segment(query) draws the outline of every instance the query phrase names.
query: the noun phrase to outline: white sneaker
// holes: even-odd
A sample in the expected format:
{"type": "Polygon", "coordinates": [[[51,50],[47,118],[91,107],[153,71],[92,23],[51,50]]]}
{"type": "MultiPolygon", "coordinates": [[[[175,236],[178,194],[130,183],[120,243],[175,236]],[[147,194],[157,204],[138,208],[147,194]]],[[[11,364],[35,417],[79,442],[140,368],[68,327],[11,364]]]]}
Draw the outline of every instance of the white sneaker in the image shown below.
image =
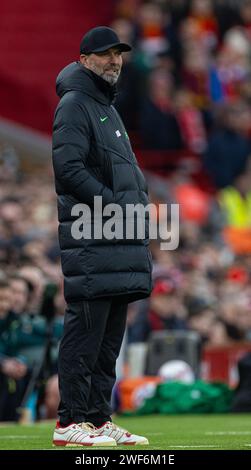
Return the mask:
{"type": "Polygon", "coordinates": [[[101,427],[95,428],[95,431],[96,435],[103,436],[113,437],[118,445],[148,445],[149,443],[148,439],[142,436],[135,435],[130,433],[126,430],[109,421],[105,422],[101,427]]]}
{"type": "Polygon", "coordinates": [[[73,423],[66,427],[61,427],[59,422],[57,422],[53,437],[53,446],[69,446],[73,447],[78,446],[116,446],[116,441],[112,438],[108,436],[101,436],[97,435],[95,431],[93,433],[93,429],[85,423],[81,423],[81,425],[75,424],[73,423]]]}

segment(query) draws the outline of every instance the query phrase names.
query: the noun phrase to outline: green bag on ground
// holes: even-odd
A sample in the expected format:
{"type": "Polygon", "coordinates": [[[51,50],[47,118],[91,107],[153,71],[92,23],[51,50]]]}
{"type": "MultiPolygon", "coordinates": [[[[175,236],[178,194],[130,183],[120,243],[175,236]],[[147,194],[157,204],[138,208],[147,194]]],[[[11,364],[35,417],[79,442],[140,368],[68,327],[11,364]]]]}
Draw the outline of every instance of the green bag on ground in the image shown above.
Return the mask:
{"type": "Polygon", "coordinates": [[[158,384],[154,396],[145,400],[141,406],[136,410],[136,414],[150,414],[154,412],[162,414],[195,413],[220,413],[229,412],[231,405],[233,396],[233,392],[226,384],[220,383],[207,383],[199,380],[191,384],[185,384],[178,382],[171,382],[158,384]]]}

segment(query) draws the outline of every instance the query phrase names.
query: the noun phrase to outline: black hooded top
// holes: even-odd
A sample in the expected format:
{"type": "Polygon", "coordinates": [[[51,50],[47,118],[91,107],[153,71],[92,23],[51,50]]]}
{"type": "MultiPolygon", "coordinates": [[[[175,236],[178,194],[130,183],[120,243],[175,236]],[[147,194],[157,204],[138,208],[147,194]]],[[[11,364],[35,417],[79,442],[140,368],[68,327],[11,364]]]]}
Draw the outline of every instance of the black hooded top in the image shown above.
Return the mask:
{"type": "MultiPolygon", "coordinates": [[[[120,296],[122,301],[128,302],[149,296],[152,287],[151,278],[152,263],[148,245],[148,214],[143,218],[146,228],[144,237],[138,240],[135,235],[130,239],[126,239],[125,230],[120,238],[107,239],[103,236],[97,240],[93,235],[94,211],[94,196],[102,196],[103,207],[110,203],[117,203],[122,210],[123,223],[125,224],[126,204],[148,204],[147,188],[144,176],[139,168],[123,123],[112,104],[116,95],[116,86],[112,86],[80,63],[76,62],[64,68],[57,77],[56,88],[60,100],[55,113],[53,132],[53,161],[56,190],[58,197],[59,233],[62,267],[65,283],[65,297],[67,302],[105,297],[120,296]],[[73,206],[80,203],[87,205],[91,212],[92,238],[76,237],[72,235],[73,224],[81,215],[71,215],[73,206]]],[[[103,217],[101,221],[106,222],[108,217],[103,217]]]]}

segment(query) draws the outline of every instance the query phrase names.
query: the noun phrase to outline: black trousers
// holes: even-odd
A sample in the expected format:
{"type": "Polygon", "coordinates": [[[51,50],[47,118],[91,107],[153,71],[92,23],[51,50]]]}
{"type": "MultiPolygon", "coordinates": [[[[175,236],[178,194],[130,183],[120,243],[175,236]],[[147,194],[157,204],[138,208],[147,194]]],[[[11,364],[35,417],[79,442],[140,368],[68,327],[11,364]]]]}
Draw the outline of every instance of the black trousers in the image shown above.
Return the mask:
{"type": "Polygon", "coordinates": [[[67,305],[65,316],[64,332],[59,351],[59,361],[58,368],[59,378],[60,402],[58,412],[61,425],[67,425],[71,423],[90,422],[98,426],[111,419],[111,394],[116,379],[115,368],[116,362],[122,343],[126,322],[127,304],[119,302],[119,298],[108,298],[89,301],[76,302],[67,305]]]}

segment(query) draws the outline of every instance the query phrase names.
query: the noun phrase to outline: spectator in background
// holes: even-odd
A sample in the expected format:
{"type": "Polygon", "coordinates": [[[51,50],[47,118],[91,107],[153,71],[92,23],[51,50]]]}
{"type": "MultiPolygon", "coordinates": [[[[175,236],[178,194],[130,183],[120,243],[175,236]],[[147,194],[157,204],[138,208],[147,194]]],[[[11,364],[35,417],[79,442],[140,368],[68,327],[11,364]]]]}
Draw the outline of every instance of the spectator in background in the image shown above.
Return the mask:
{"type": "Polygon", "coordinates": [[[220,312],[220,317],[224,322],[231,338],[236,341],[250,341],[251,335],[251,316],[250,299],[246,294],[239,290],[238,294],[230,302],[230,298],[223,298],[221,303],[220,312]]]}
{"type": "Polygon", "coordinates": [[[180,55],[180,46],[176,31],[173,27],[169,11],[166,5],[150,1],[151,2],[142,3],[139,9],[136,24],[136,37],[138,52],[138,59],[146,69],[151,69],[154,64],[156,56],[167,49],[169,49],[175,63],[179,63],[180,55]]]}
{"type": "Polygon", "coordinates": [[[8,280],[3,277],[0,280],[0,421],[10,421],[18,419],[18,413],[17,409],[20,404],[27,384],[28,374],[28,369],[25,363],[19,358],[8,354],[10,349],[9,332],[16,322],[16,315],[10,310],[11,306],[11,290],[8,280]]]}
{"type": "Polygon", "coordinates": [[[251,229],[251,161],[249,161],[249,168],[236,177],[234,181],[232,186],[228,186],[219,192],[219,200],[221,208],[223,212],[223,216],[226,225],[236,228],[245,229],[251,229]]]}
{"type": "Polygon", "coordinates": [[[202,114],[198,108],[194,105],[193,94],[189,90],[183,89],[179,89],[177,92],[175,97],[176,115],[180,127],[180,131],[185,145],[188,149],[197,154],[201,154],[205,150],[207,142],[207,137],[202,114]]]}
{"type": "Polygon", "coordinates": [[[241,23],[245,31],[248,38],[251,39],[251,0],[242,0],[242,2],[240,2],[240,13],[241,23]]]}
{"type": "Polygon", "coordinates": [[[14,197],[10,195],[2,199],[0,209],[0,217],[2,225],[2,229],[0,235],[0,242],[7,248],[9,257],[9,262],[16,262],[18,258],[18,252],[22,248],[24,244],[27,239],[27,233],[25,233],[24,213],[21,203],[18,197],[14,197]]]}
{"type": "Polygon", "coordinates": [[[210,335],[211,329],[216,319],[216,313],[213,308],[205,299],[193,297],[187,300],[188,314],[187,322],[190,329],[197,332],[200,335],[202,343],[206,343],[208,340],[210,335]]]}
{"type": "Polygon", "coordinates": [[[183,21],[180,28],[180,35],[183,51],[182,58],[183,58],[181,70],[181,79],[183,86],[193,92],[196,100],[195,103],[200,108],[204,108],[208,107],[209,101],[209,91],[208,86],[209,70],[212,52],[216,50],[218,43],[218,26],[217,19],[214,12],[212,0],[192,0],[190,7],[190,13],[183,21]]]}
{"type": "Polygon", "coordinates": [[[141,135],[144,147],[149,149],[164,150],[175,150],[183,148],[183,144],[177,120],[175,114],[172,101],[172,97],[174,90],[173,77],[164,70],[156,68],[152,71],[149,77],[149,81],[148,96],[143,100],[141,109],[140,118],[141,135]]]}
{"type": "Polygon", "coordinates": [[[221,211],[224,224],[223,231],[222,233],[226,243],[230,246],[234,253],[239,254],[247,254],[251,253],[251,163],[249,159],[245,170],[240,173],[235,179],[232,185],[222,189],[219,193],[219,204],[221,211]]]}
{"type": "MultiPolygon", "coordinates": [[[[38,380],[46,379],[57,371],[57,360],[58,342],[62,334],[63,328],[62,316],[53,316],[53,305],[48,303],[48,289],[43,290],[42,298],[43,300],[42,305],[45,305],[46,300],[47,311],[42,312],[43,316],[40,313],[40,308],[35,312],[28,312],[29,304],[28,289],[27,282],[21,277],[13,274],[8,282],[0,283],[0,358],[1,370],[3,374],[1,380],[2,396],[0,392],[0,420],[17,420],[19,417],[18,409],[29,380],[30,374],[35,367],[40,369],[38,380]],[[45,355],[48,343],[50,347],[45,355]],[[8,411],[4,409],[8,404],[8,411]]],[[[33,387],[37,388],[37,382],[35,382],[33,387]]]]}
{"type": "Polygon", "coordinates": [[[178,286],[177,279],[175,279],[175,273],[170,271],[170,275],[167,279],[167,272],[161,274],[159,270],[156,276],[155,285],[149,300],[132,303],[129,309],[127,322],[128,334],[128,343],[143,342],[148,340],[149,336],[152,331],[172,330],[183,330],[187,329],[186,318],[186,310],[184,306],[181,291],[178,286]]]}
{"type": "Polygon", "coordinates": [[[10,275],[9,280],[11,292],[11,308],[16,314],[20,314],[24,313],[27,309],[28,302],[29,298],[29,285],[24,278],[21,277],[16,274],[15,274],[11,276],[10,275]]]}
{"type": "MultiPolygon", "coordinates": [[[[141,98],[145,90],[145,82],[144,75],[133,59],[132,51],[125,55],[122,71],[119,78],[118,89],[118,93],[116,99],[115,106],[119,113],[125,125],[129,130],[133,130],[137,129],[138,125],[140,104],[141,98]]],[[[125,43],[133,43],[134,30],[133,23],[125,19],[120,18],[114,21],[111,26],[116,32],[120,38],[125,43]]]]}
{"type": "Polygon", "coordinates": [[[191,45],[191,47],[188,46],[184,33],[181,34],[184,38],[184,50],[182,67],[180,71],[181,81],[184,87],[192,92],[194,96],[194,102],[196,106],[202,109],[207,108],[209,103],[209,90],[208,86],[210,58],[208,52],[202,47],[200,43],[196,43],[191,45]]]}
{"type": "Polygon", "coordinates": [[[209,87],[211,100],[214,102],[228,102],[239,97],[241,88],[243,87],[250,73],[250,46],[249,41],[244,29],[237,27],[230,30],[225,34],[223,44],[214,61],[211,62],[209,77],[209,87]]]}
{"type": "Polygon", "coordinates": [[[172,279],[158,279],[156,282],[150,298],[148,316],[148,320],[150,331],[169,330],[183,330],[187,328],[186,321],[185,322],[186,311],[178,292],[172,279]]]}
{"type": "Polygon", "coordinates": [[[43,273],[40,269],[33,265],[27,265],[19,269],[18,274],[29,284],[30,288],[30,293],[28,307],[28,312],[36,314],[39,310],[41,305],[45,284],[45,277],[43,273]]]}
{"type": "Polygon", "coordinates": [[[147,316],[148,309],[149,305],[149,301],[137,301],[139,302],[134,302],[130,304],[128,308],[127,323],[127,344],[138,342],[145,342],[148,340],[149,332],[149,326],[147,316]]]}
{"type": "Polygon", "coordinates": [[[228,328],[224,321],[221,318],[217,317],[216,318],[212,320],[208,333],[207,337],[206,346],[217,347],[222,347],[232,345],[234,341],[230,334],[228,330],[228,328]]]}
{"type": "Polygon", "coordinates": [[[251,154],[251,141],[249,137],[251,114],[250,108],[242,101],[238,101],[234,103],[224,105],[219,112],[219,127],[214,130],[209,138],[208,145],[204,155],[204,166],[210,175],[216,187],[221,188],[232,185],[235,179],[244,169],[248,158],[251,154]]]}
{"type": "Polygon", "coordinates": [[[241,23],[241,17],[240,19],[239,9],[244,1],[240,2],[238,0],[234,1],[228,1],[216,0],[214,3],[215,7],[215,11],[219,28],[220,42],[224,36],[225,32],[234,26],[241,23]]]}
{"type": "Polygon", "coordinates": [[[203,48],[210,50],[216,49],[218,43],[219,35],[219,30],[217,18],[214,11],[214,2],[211,0],[192,0],[190,4],[190,13],[188,17],[185,21],[190,24],[190,29],[195,41],[197,41],[202,44],[203,48]]]}

